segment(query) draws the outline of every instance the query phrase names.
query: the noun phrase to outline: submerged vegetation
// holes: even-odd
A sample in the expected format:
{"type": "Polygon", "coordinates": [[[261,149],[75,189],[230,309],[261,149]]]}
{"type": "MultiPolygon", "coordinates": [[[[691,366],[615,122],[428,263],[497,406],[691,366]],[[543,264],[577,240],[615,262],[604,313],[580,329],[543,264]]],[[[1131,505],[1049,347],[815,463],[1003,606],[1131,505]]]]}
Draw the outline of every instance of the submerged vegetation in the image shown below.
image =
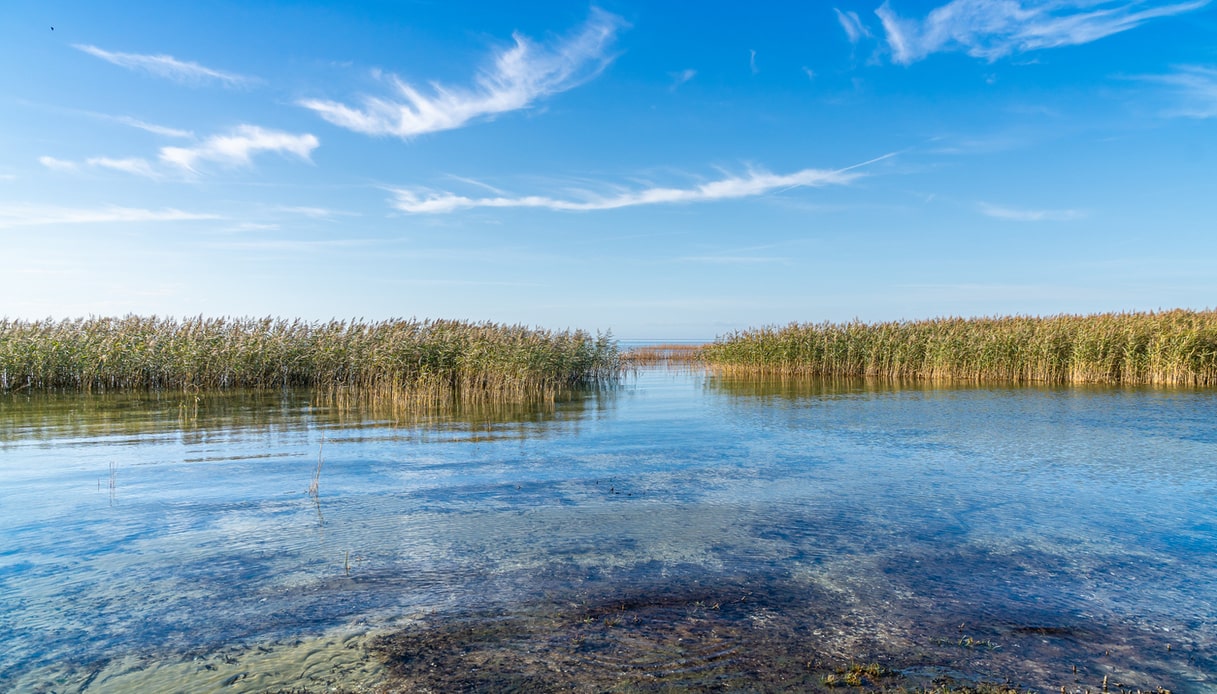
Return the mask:
{"type": "Polygon", "coordinates": [[[655,584],[579,592],[514,609],[493,608],[442,621],[422,619],[373,639],[369,650],[386,665],[386,691],[674,692],[692,691],[807,692],[822,694],[1021,694],[1062,691],[1071,694],[1170,694],[1162,685],[1174,683],[1179,664],[1154,645],[1152,633],[1118,623],[1107,629],[1069,631],[1071,638],[1048,638],[1015,622],[983,625],[1010,646],[1006,649],[969,650],[955,646],[958,634],[950,619],[910,619],[886,605],[836,597],[813,584],[766,577],[718,575],[711,580],[666,579],[655,584]]]}
{"type": "Polygon", "coordinates": [[[449,398],[510,400],[550,397],[574,387],[602,384],[616,377],[620,368],[617,346],[607,335],[592,336],[582,331],[555,331],[497,324],[441,320],[334,321],[321,323],[275,319],[194,318],[181,321],[169,318],[129,316],[55,321],[0,320],[0,391],[70,389],[87,391],[312,387],[342,400],[349,392],[438,402],[449,398]]]}
{"type": "Polygon", "coordinates": [[[746,330],[727,335],[701,349],[702,360],[723,371],[761,374],[1060,383],[1103,383],[1217,386],[1217,311],[1174,311],[1041,317],[949,318],[917,321],[792,324],[787,327],[746,330]]]}

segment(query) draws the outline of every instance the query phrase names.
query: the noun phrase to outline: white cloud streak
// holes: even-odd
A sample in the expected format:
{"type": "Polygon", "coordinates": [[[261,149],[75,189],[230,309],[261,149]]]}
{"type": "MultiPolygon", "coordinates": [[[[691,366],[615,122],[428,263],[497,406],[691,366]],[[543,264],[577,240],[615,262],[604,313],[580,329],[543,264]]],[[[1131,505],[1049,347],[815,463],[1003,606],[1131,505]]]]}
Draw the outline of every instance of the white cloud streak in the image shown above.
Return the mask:
{"type": "Polygon", "coordinates": [[[228,231],[239,232],[274,231],[281,229],[281,225],[276,223],[241,222],[229,228],[228,231]]]}
{"type": "MultiPolygon", "coordinates": [[[[82,166],[108,169],[151,178],[162,178],[171,170],[198,173],[202,163],[209,162],[228,167],[250,166],[254,155],[262,153],[276,153],[295,156],[306,161],[311,161],[311,151],[320,145],[318,139],[310,134],[295,134],[272,130],[250,125],[240,125],[228,134],[211,136],[194,147],[162,147],[159,152],[159,165],[139,157],[118,158],[104,157],[92,157],[85,160],[82,166]]],[[[38,158],[42,165],[51,170],[69,172],[82,170],[81,163],[45,156],[38,158]]]]}
{"type": "Polygon", "coordinates": [[[870,38],[872,35],[870,31],[862,22],[858,14],[853,11],[843,11],[834,7],[834,11],[840,24],[845,32],[851,44],[856,44],[864,38],[870,38]]]}
{"type": "Polygon", "coordinates": [[[146,159],[138,158],[129,158],[117,159],[105,157],[94,157],[86,160],[86,165],[110,169],[150,178],[159,178],[159,174],[146,159]]]}
{"type": "Polygon", "coordinates": [[[404,212],[438,214],[477,208],[537,208],[558,211],[597,211],[649,205],[708,202],[759,196],[799,187],[817,187],[848,184],[863,175],[855,169],[895,155],[889,154],[860,164],[837,170],[807,169],[784,175],[754,170],[743,176],[733,176],[686,188],[654,187],[608,195],[569,199],[538,195],[516,197],[504,196],[474,198],[443,191],[412,189],[391,189],[395,196],[393,206],[404,212]]]}
{"type": "Polygon", "coordinates": [[[293,155],[305,161],[311,161],[311,151],[319,146],[319,140],[311,134],[294,134],[248,125],[241,125],[228,134],[212,136],[195,147],[162,147],[158,156],[162,162],[194,173],[202,162],[211,162],[230,167],[251,165],[254,154],[268,152],[293,155]]]}
{"type": "Polygon", "coordinates": [[[55,171],[74,171],[78,169],[78,164],[71,161],[62,160],[48,156],[42,156],[37,159],[45,168],[55,171]]]}
{"type": "Polygon", "coordinates": [[[318,207],[306,206],[283,206],[276,208],[280,211],[304,216],[315,219],[322,219],[331,218],[339,216],[359,216],[359,214],[351,212],[318,207]]]}
{"type": "Polygon", "coordinates": [[[479,180],[447,173],[447,178],[459,181],[472,186],[487,190],[497,195],[504,196],[509,195],[504,191],[494,186],[479,180]]]}
{"type": "Polygon", "coordinates": [[[1132,29],[1152,19],[1185,13],[1207,6],[1211,0],[1197,0],[1164,4],[1138,0],[955,0],[933,10],[924,20],[906,19],[897,15],[886,0],[875,12],[882,22],[894,62],[908,65],[940,51],[963,51],[972,56],[992,61],[1010,54],[1040,49],[1089,43],[1114,34],[1132,29]]]}
{"type": "Polygon", "coordinates": [[[74,47],[88,54],[124,68],[168,79],[185,84],[197,84],[209,82],[217,82],[230,87],[237,87],[252,83],[257,80],[246,76],[214,69],[193,62],[181,61],[169,55],[162,54],[152,55],[112,52],[90,45],[76,44],[74,47]]]}
{"type": "Polygon", "coordinates": [[[994,218],[1011,221],[1029,222],[1071,221],[1085,218],[1086,214],[1082,211],[1073,209],[1055,210],[1020,209],[983,203],[978,206],[981,213],[994,218]]]}
{"type": "Polygon", "coordinates": [[[513,34],[515,45],[496,54],[490,67],[477,74],[473,87],[453,87],[432,83],[428,93],[394,76],[389,77],[396,93],[387,97],[365,97],[359,107],[322,99],[308,99],[297,102],[333,124],[360,133],[377,136],[390,135],[405,139],[424,134],[459,128],[476,119],[527,108],[541,98],[571,89],[598,75],[613,59],[609,47],[624,24],[622,18],[594,8],[591,17],[574,35],[548,46],[536,44],[520,34],[513,34]]]}
{"type": "Polygon", "coordinates": [[[0,229],[27,226],[128,222],[168,222],[209,220],[222,219],[218,215],[183,211],[173,208],[165,208],[158,210],[112,206],[93,209],[65,208],[24,205],[0,205],[0,229]]]}
{"type": "Polygon", "coordinates": [[[1171,74],[1144,77],[1140,79],[1161,83],[1174,88],[1182,100],[1184,105],[1170,111],[1165,115],[1207,119],[1217,117],[1217,69],[1203,66],[1180,66],[1171,74]]]}
{"type": "MultiPolygon", "coordinates": [[[[83,163],[83,167],[104,168],[155,179],[162,177],[160,172],[156,170],[151,163],[144,159],[135,157],[119,159],[104,157],[93,157],[86,159],[83,163]]],[[[82,168],[82,163],[58,159],[48,156],[41,156],[38,160],[43,166],[54,171],[69,172],[79,172],[82,168]]]]}
{"type": "Polygon", "coordinates": [[[190,131],[167,127],[149,123],[127,116],[106,116],[106,118],[125,125],[159,135],[170,137],[188,139],[194,137],[194,133],[190,131]]]}
{"type": "Polygon", "coordinates": [[[673,79],[673,83],[671,89],[675,90],[678,87],[692,80],[696,76],[697,71],[693,69],[686,69],[681,71],[669,73],[669,76],[673,79]]]}

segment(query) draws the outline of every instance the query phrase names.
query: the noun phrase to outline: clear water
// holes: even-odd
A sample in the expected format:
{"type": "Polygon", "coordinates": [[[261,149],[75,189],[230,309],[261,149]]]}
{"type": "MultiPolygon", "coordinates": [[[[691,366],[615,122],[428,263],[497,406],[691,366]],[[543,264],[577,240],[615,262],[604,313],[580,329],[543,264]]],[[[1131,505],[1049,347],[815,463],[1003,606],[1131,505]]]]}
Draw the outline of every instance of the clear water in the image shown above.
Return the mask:
{"type": "Polygon", "coordinates": [[[507,689],[545,683],[588,690],[728,686],[767,690],[815,688],[853,662],[884,664],[872,684],[1003,681],[1022,687],[1097,691],[1105,675],[1116,688],[1217,692],[1217,392],[1176,389],[897,386],[851,382],[739,380],[653,368],[613,389],[550,405],[409,417],[393,412],[339,412],[311,404],[309,393],[109,396],[4,396],[0,408],[0,691],[269,690],[285,687],[507,689]],[[321,458],[316,498],[307,492],[321,458]]]}

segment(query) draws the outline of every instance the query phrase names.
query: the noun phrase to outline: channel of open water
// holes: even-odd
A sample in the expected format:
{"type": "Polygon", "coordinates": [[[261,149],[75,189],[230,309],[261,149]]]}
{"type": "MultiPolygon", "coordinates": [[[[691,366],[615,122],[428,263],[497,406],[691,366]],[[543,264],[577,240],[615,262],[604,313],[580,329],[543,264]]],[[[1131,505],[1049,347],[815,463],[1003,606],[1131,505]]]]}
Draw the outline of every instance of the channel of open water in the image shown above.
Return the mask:
{"type": "Polygon", "coordinates": [[[656,367],[611,388],[554,404],[431,413],[323,408],[306,392],[225,394],[7,395],[0,399],[0,691],[499,691],[503,690],[656,691],[678,688],[808,691],[847,681],[873,687],[966,686],[989,681],[1045,691],[1156,690],[1217,693],[1217,392],[1188,389],[976,386],[739,379],[656,367]]]}

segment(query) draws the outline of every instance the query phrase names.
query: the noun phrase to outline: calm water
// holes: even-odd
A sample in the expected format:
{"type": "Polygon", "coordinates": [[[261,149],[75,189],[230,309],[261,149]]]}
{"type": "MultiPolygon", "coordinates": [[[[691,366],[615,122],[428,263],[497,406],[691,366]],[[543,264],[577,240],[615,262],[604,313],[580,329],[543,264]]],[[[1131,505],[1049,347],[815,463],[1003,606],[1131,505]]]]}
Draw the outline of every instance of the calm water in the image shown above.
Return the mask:
{"type": "Polygon", "coordinates": [[[819,686],[854,662],[882,664],[867,676],[877,684],[1001,681],[1039,689],[1145,688],[1217,692],[1217,393],[1210,391],[1094,388],[964,388],[811,382],[758,382],[655,369],[629,379],[619,388],[555,405],[408,417],[392,412],[338,412],[312,405],[308,393],[189,396],[3,396],[0,412],[0,691],[261,690],[295,687],[482,689],[537,688],[649,690],[672,686],[799,690],[819,686]],[[317,495],[307,493],[320,459],[317,495]]]}

